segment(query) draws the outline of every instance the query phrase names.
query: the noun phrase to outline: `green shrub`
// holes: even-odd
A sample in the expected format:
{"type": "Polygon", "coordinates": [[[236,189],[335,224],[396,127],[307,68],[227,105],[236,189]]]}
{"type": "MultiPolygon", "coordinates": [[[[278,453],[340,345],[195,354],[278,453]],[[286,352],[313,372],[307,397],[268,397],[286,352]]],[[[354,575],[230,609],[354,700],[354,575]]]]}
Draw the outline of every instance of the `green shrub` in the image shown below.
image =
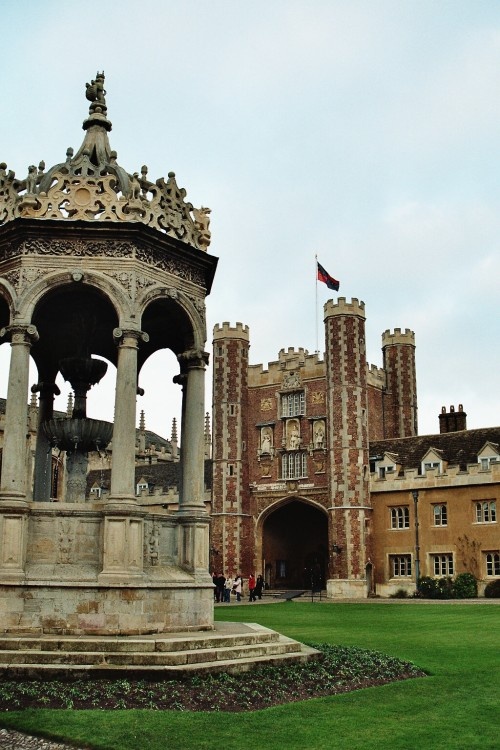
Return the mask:
{"type": "Polygon", "coordinates": [[[458,575],[452,585],[452,590],[453,598],[462,599],[477,597],[477,580],[471,573],[465,572],[458,575]]]}
{"type": "Polygon", "coordinates": [[[400,588],[399,588],[392,594],[391,594],[389,598],[394,598],[399,599],[406,598],[408,597],[408,593],[406,589],[400,588]]]}
{"type": "Polygon", "coordinates": [[[490,581],[486,586],[484,594],[486,598],[500,598],[500,579],[490,581]]]}
{"type": "Polygon", "coordinates": [[[453,584],[452,579],[447,577],[436,579],[429,576],[424,576],[419,579],[419,585],[418,587],[419,597],[431,599],[449,599],[453,597],[453,584]]]}
{"type": "Polygon", "coordinates": [[[418,585],[418,592],[420,597],[425,598],[434,599],[439,598],[438,593],[437,580],[429,576],[424,576],[419,578],[418,585]]]}
{"type": "Polygon", "coordinates": [[[439,599],[449,599],[453,598],[453,580],[449,577],[439,578],[438,583],[439,599]]]}

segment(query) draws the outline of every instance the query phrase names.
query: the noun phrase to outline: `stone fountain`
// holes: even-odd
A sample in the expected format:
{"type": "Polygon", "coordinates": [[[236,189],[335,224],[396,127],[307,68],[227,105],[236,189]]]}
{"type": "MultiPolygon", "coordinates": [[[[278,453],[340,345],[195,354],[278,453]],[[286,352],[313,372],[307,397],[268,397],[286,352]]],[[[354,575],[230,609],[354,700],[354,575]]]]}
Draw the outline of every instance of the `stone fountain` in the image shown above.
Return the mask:
{"type": "Polygon", "coordinates": [[[85,497],[88,462],[88,452],[93,451],[104,451],[111,440],[113,428],[112,423],[87,417],[86,410],[87,394],[91,387],[100,382],[107,370],[107,362],[90,357],[73,357],[60,360],[60,370],[65,380],[71,384],[75,395],[72,416],[60,419],[51,419],[42,423],[42,429],[51,446],[66,452],[66,492],[65,501],[71,503],[83,501],[85,497]]]}

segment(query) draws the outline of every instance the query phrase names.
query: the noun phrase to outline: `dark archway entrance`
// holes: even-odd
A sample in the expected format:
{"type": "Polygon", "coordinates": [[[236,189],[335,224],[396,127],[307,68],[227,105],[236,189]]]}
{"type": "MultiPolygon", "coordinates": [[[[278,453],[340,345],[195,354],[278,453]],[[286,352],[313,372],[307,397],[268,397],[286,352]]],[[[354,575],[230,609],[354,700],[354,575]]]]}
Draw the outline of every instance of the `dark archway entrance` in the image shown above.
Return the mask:
{"type": "Polygon", "coordinates": [[[271,588],[300,589],[325,588],[328,571],[328,517],[320,510],[300,500],[294,500],[280,507],[265,520],[263,527],[263,558],[265,569],[266,585],[271,588]]]}

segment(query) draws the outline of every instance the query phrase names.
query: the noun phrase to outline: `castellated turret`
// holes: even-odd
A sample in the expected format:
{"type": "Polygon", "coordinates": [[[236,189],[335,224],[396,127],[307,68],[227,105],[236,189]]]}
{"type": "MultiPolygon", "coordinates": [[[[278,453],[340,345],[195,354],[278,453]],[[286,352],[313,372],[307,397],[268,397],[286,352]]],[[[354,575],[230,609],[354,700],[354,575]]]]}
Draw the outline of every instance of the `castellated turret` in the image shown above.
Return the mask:
{"type": "Polygon", "coordinates": [[[325,321],[327,410],[329,461],[329,483],[331,498],[329,512],[331,516],[332,544],[339,550],[328,586],[328,596],[359,596],[366,588],[367,542],[365,538],[370,515],[368,455],[367,400],[367,373],[365,335],[365,316],[364,303],[354,299],[349,303],[345,298],[339,298],[337,302],[329,301],[324,306],[325,321]]]}
{"type": "Polygon", "coordinates": [[[386,388],[383,401],[385,437],[406,437],[418,435],[416,371],[415,360],[415,333],[407,328],[404,332],[399,328],[395,328],[393,334],[387,329],[382,336],[383,366],[386,373],[386,388]]]}
{"type": "Polygon", "coordinates": [[[213,495],[212,518],[212,566],[217,569],[224,562],[226,575],[236,573],[251,553],[253,546],[250,542],[251,520],[248,515],[248,501],[244,490],[248,485],[248,462],[244,461],[248,426],[248,370],[249,328],[239,322],[232,328],[228,322],[214,326],[213,339],[213,411],[212,415],[213,453],[213,495]]]}

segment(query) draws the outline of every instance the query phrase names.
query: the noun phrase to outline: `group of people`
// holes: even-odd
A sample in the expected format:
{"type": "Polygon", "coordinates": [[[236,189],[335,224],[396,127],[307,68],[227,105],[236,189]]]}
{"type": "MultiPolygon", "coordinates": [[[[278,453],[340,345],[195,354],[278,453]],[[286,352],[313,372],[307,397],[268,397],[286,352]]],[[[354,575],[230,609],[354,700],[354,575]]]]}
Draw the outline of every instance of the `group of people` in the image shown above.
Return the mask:
{"type": "MultiPolygon", "coordinates": [[[[216,603],[230,603],[232,594],[236,595],[236,601],[241,602],[243,594],[243,577],[239,574],[233,578],[229,577],[226,578],[223,573],[218,573],[214,572],[212,578],[214,589],[214,598],[216,603]]],[[[248,581],[249,601],[255,601],[262,599],[264,587],[264,581],[262,575],[257,575],[257,578],[253,573],[249,575],[248,581]]]]}

